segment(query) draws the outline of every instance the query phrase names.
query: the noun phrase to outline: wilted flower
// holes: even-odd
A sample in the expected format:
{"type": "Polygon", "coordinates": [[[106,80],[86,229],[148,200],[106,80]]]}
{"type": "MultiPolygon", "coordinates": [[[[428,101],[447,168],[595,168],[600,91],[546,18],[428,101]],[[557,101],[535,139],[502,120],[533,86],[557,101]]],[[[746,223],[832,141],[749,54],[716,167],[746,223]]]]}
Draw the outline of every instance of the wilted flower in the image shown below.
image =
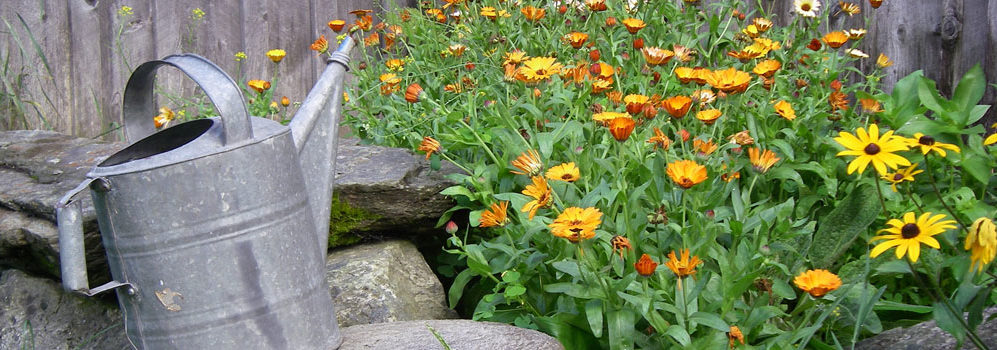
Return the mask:
{"type": "Polygon", "coordinates": [[[729,339],[729,346],[732,350],[735,346],[735,341],[739,341],[741,345],[745,344],[744,336],[740,329],[737,326],[731,325],[727,334],[729,339]]]}
{"type": "Polygon", "coordinates": [[[750,145],[754,143],[754,139],[750,135],[749,130],[743,130],[728,137],[730,141],[738,145],[743,146],[750,145]]]}
{"type": "Polygon", "coordinates": [[[697,155],[702,156],[707,156],[711,154],[718,149],[718,145],[712,140],[704,141],[698,138],[693,140],[693,148],[697,151],[697,155]]]}
{"type": "Polygon", "coordinates": [[[532,149],[531,149],[519,155],[515,160],[511,161],[511,164],[518,169],[521,171],[510,171],[514,174],[533,176],[539,175],[542,170],[543,165],[538,152],[532,149]]]}
{"type": "Polygon", "coordinates": [[[845,53],[854,58],[867,58],[870,56],[869,55],[858,49],[849,49],[845,50],[845,53]]]}
{"type": "Polygon", "coordinates": [[[603,11],[607,10],[607,6],[605,2],[605,0],[585,0],[585,4],[589,9],[591,11],[596,12],[603,11]]]}
{"type": "Polygon", "coordinates": [[[568,207],[549,225],[554,236],[564,238],[576,243],[594,237],[596,228],[601,224],[601,218],[602,214],[599,209],[590,207],[588,208],[568,207]]]}
{"type": "Polygon", "coordinates": [[[546,178],[553,180],[557,180],[569,182],[577,181],[580,177],[580,172],[574,162],[567,163],[564,163],[550,168],[546,173],[546,178]]]}
{"type": "Polygon", "coordinates": [[[632,250],[632,246],[629,240],[625,236],[615,235],[611,240],[611,245],[614,253],[618,253],[621,259],[621,260],[625,259],[624,255],[626,250],[632,250]]]}
{"type": "Polygon", "coordinates": [[[692,160],[680,160],[668,164],[666,167],[666,172],[673,181],[680,186],[687,189],[707,179],[707,171],[705,166],[699,164],[692,160]]]}
{"type": "Polygon", "coordinates": [[[425,136],[419,146],[417,150],[426,152],[426,160],[428,160],[432,154],[432,153],[436,152],[440,152],[441,148],[440,142],[429,136],[425,136]]]}
{"type": "Polygon", "coordinates": [[[657,126],[653,128],[654,135],[645,142],[651,143],[655,149],[659,148],[665,150],[669,148],[671,141],[657,126]]]}
{"type": "Polygon", "coordinates": [[[893,63],[889,58],[889,57],[884,54],[880,53],[877,59],[876,64],[881,68],[885,68],[893,65],[893,63]]]}
{"type": "Polygon", "coordinates": [[[991,218],[981,217],[972,224],[964,243],[964,249],[971,252],[971,269],[975,270],[979,273],[983,272],[983,268],[992,261],[997,253],[997,228],[991,218]]]}
{"type": "Polygon", "coordinates": [[[794,279],[794,284],[803,291],[809,293],[812,297],[817,298],[823,297],[828,292],[838,289],[842,283],[839,277],[827,270],[821,269],[809,270],[797,275],[794,279]]]}

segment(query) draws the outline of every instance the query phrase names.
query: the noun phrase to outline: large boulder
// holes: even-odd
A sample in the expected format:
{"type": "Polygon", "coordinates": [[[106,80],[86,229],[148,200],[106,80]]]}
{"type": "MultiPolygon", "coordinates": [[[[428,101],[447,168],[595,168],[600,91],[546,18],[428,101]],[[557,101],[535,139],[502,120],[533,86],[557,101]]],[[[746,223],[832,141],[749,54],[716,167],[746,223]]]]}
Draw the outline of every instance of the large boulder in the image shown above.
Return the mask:
{"type": "MultiPolygon", "coordinates": [[[[954,337],[937,326],[936,322],[932,320],[906,328],[895,328],[858,342],[854,348],[858,350],[943,350],[956,349],[957,342],[954,337]]],[[[997,307],[993,307],[984,311],[984,320],[988,320],[977,327],[977,332],[984,344],[991,348],[997,348],[997,319],[990,319],[997,311],[997,307]]],[[[978,349],[967,339],[961,348],[967,350],[978,349]]]]}
{"type": "Polygon", "coordinates": [[[58,283],[48,279],[29,276],[25,273],[17,270],[0,271],[0,349],[50,349],[54,350],[71,349],[132,349],[125,336],[122,319],[116,306],[105,304],[98,300],[68,293],[62,290],[58,283]]]}
{"type": "MultiPolygon", "coordinates": [[[[83,181],[86,173],[102,160],[124,147],[125,143],[108,143],[45,131],[22,131],[0,132],[0,266],[6,266],[57,277],[59,273],[57,232],[54,207],[60,198],[83,181]]],[[[430,232],[438,217],[452,206],[452,202],[437,192],[454,184],[442,174],[458,171],[452,164],[445,163],[440,171],[430,171],[428,162],[404,149],[357,145],[355,140],[342,140],[338,149],[335,197],[332,210],[331,231],[331,247],[342,246],[366,240],[378,240],[402,232],[407,236],[430,232]]],[[[85,192],[78,197],[83,206],[84,232],[91,285],[97,285],[109,280],[106,257],[102,248],[94,209],[89,195],[85,192]]]]}
{"type": "Polygon", "coordinates": [[[457,314],[447,307],[442,285],[413,244],[402,239],[354,246],[333,251],[328,255],[326,277],[330,287],[340,327],[356,325],[397,321],[456,318],[457,314]]]}
{"type": "Polygon", "coordinates": [[[540,332],[499,323],[464,320],[425,320],[421,321],[394,322],[366,325],[357,325],[342,329],[343,343],[339,350],[392,350],[396,349],[429,350],[444,349],[443,343],[453,350],[495,350],[518,349],[545,350],[563,350],[564,348],[555,338],[540,332]]]}

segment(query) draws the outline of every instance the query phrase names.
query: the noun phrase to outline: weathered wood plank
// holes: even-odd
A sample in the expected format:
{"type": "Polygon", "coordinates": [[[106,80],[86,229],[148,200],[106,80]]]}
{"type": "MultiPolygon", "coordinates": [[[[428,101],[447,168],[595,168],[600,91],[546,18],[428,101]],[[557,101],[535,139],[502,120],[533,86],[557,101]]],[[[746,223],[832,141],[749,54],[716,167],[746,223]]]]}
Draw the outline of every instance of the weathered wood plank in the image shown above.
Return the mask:
{"type": "Polygon", "coordinates": [[[105,93],[108,82],[108,73],[110,69],[110,51],[105,45],[110,40],[108,30],[101,28],[107,24],[108,4],[92,0],[68,0],[69,14],[70,60],[72,83],[74,88],[67,90],[72,108],[72,128],[64,131],[75,135],[92,137],[106,129],[105,119],[109,112],[110,96],[105,93]]]}

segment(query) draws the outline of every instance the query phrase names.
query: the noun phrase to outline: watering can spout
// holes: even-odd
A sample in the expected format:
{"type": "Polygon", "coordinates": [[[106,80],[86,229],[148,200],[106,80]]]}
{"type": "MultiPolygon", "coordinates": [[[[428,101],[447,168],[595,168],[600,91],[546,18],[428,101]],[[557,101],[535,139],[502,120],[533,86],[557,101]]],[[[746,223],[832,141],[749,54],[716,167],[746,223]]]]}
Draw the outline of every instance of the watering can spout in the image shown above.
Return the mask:
{"type": "Polygon", "coordinates": [[[289,125],[305,180],[320,247],[323,253],[327,250],[330,214],[338,140],[338,123],[342,108],[344,84],[349,61],[349,53],[356,43],[350,36],[346,36],[327,61],[327,66],[293,118],[289,125]]]}

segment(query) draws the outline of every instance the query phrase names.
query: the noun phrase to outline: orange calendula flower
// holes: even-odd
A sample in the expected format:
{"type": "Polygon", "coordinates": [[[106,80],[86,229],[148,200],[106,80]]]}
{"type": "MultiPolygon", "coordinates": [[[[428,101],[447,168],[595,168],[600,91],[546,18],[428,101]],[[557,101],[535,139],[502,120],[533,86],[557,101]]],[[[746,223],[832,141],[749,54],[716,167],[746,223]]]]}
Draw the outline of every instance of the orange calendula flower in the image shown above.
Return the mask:
{"type": "Polygon", "coordinates": [[[754,139],[750,135],[749,130],[743,130],[728,137],[729,140],[734,143],[742,146],[754,144],[754,139]]]}
{"type": "Polygon", "coordinates": [[[702,156],[707,156],[711,154],[718,149],[718,145],[712,140],[706,141],[699,139],[693,139],[693,148],[697,151],[697,155],[702,156]]]}
{"type": "Polygon", "coordinates": [[[526,6],[521,9],[521,13],[523,14],[526,19],[534,22],[538,21],[545,17],[545,9],[532,6],[526,6]]]}
{"type": "Polygon", "coordinates": [[[634,265],[635,269],[639,275],[646,277],[651,276],[655,271],[658,265],[647,253],[642,254],[638,261],[634,265]]]}
{"type": "Polygon", "coordinates": [[[597,12],[603,11],[607,10],[607,6],[605,0],[585,0],[585,4],[589,9],[590,11],[597,12]]]}
{"type": "Polygon", "coordinates": [[[577,181],[580,177],[580,172],[574,162],[568,162],[570,163],[565,163],[552,167],[546,172],[547,179],[571,182],[577,181]]]}
{"type": "Polygon", "coordinates": [[[673,181],[680,186],[687,189],[706,180],[707,178],[707,171],[705,166],[699,164],[692,160],[680,160],[668,164],[666,167],[666,172],[673,181]]]}
{"type": "Polygon", "coordinates": [[[878,67],[883,68],[889,67],[893,65],[893,63],[889,58],[889,57],[884,54],[880,53],[877,59],[876,63],[878,67]]]}
{"type": "Polygon", "coordinates": [[[708,84],[721,91],[727,93],[731,93],[744,92],[747,88],[751,80],[751,76],[747,73],[731,67],[725,70],[715,71],[705,77],[708,84]]]}
{"type": "Polygon", "coordinates": [[[633,115],[641,113],[643,109],[645,104],[649,103],[649,97],[644,95],[636,94],[629,94],[624,97],[623,101],[626,105],[627,112],[633,115]]]}
{"type": "Polygon", "coordinates": [[[857,40],[863,38],[867,32],[867,30],[865,29],[850,29],[845,32],[848,36],[849,40],[857,40]]]}
{"type": "Polygon", "coordinates": [[[631,34],[635,34],[646,26],[646,23],[642,20],[635,18],[628,18],[623,20],[622,19],[622,23],[631,34]]]}
{"type": "Polygon", "coordinates": [[[681,252],[681,258],[677,258],[676,252],[673,251],[668,254],[668,261],[664,262],[668,268],[680,278],[692,275],[696,273],[696,267],[703,262],[698,257],[694,255],[690,257],[690,249],[683,249],[681,252]]]}
{"type": "Polygon", "coordinates": [[[269,50],[266,54],[269,59],[275,63],[277,63],[281,62],[286,55],[286,54],[285,50],[279,49],[272,49],[274,50],[269,50]]]}
{"type": "Polygon", "coordinates": [[[592,94],[599,94],[611,89],[612,89],[612,80],[600,79],[592,82],[592,94]]]}
{"type": "Polygon", "coordinates": [[[780,100],[773,106],[778,115],[783,118],[790,121],[794,120],[797,117],[795,111],[790,103],[784,100],[780,100]]]}
{"type": "Polygon", "coordinates": [[[388,95],[400,89],[401,78],[399,78],[395,73],[391,73],[380,74],[379,78],[382,83],[380,90],[383,95],[388,95]]]}
{"type": "Polygon", "coordinates": [[[310,45],[310,49],[319,52],[321,55],[327,52],[329,47],[326,39],[324,35],[322,35],[317,39],[310,45]]]}
{"type": "Polygon", "coordinates": [[[861,9],[858,5],[849,2],[839,1],[839,6],[842,12],[850,16],[852,16],[861,13],[861,9]]]}
{"type": "Polygon", "coordinates": [[[744,336],[738,326],[731,325],[727,334],[729,339],[729,346],[732,350],[735,346],[737,340],[743,345],[745,344],[744,336]]]}
{"type": "Polygon", "coordinates": [[[573,48],[578,49],[582,48],[590,35],[584,33],[578,32],[572,32],[563,36],[563,40],[572,46],[573,48]]]}
{"type": "Polygon", "coordinates": [[[754,73],[763,77],[770,78],[781,68],[781,64],[778,60],[765,60],[757,64],[753,70],[754,73]]]}
{"type": "Polygon", "coordinates": [[[625,259],[624,255],[626,250],[632,250],[632,246],[629,240],[625,236],[615,235],[611,240],[611,245],[614,253],[618,253],[622,261],[625,259]]]}
{"type": "Polygon", "coordinates": [[[400,71],[404,70],[405,61],[404,60],[395,58],[396,59],[390,59],[386,61],[385,60],[385,65],[388,70],[393,71],[400,71]]]}
{"type": "Polygon", "coordinates": [[[672,142],[657,126],[653,128],[654,135],[645,142],[651,143],[655,149],[667,150],[672,142]]]}
{"type": "Polygon", "coordinates": [[[291,102],[289,98],[287,96],[283,96],[281,99],[281,105],[285,107],[289,106],[291,102]]]}
{"type": "Polygon", "coordinates": [[[564,210],[549,226],[553,235],[557,237],[565,238],[572,242],[576,243],[586,239],[591,239],[595,234],[595,230],[601,223],[601,218],[602,214],[599,209],[591,207],[587,208],[569,207],[564,210]]]}
{"type": "Polygon", "coordinates": [[[838,289],[842,283],[839,277],[827,270],[821,269],[815,270],[808,270],[798,275],[794,279],[794,284],[799,288],[810,295],[815,298],[821,298],[829,292],[838,289]]]}
{"type": "Polygon", "coordinates": [[[711,89],[701,89],[693,92],[690,96],[694,103],[698,103],[701,108],[715,101],[716,100],[716,96],[711,89]]]}
{"type": "Polygon", "coordinates": [[[869,5],[875,9],[876,9],[880,7],[884,0],[869,0],[869,5]]]}
{"type": "Polygon", "coordinates": [[[618,117],[610,120],[608,125],[610,132],[617,141],[622,142],[627,140],[635,127],[636,123],[632,118],[628,117],[618,117]]]}
{"type": "Polygon", "coordinates": [[[421,142],[417,150],[426,152],[426,159],[427,161],[434,152],[440,152],[441,148],[440,142],[429,136],[425,136],[421,142]]]}
{"type": "Polygon", "coordinates": [[[701,121],[707,125],[712,125],[722,114],[721,110],[715,109],[709,109],[705,110],[701,110],[696,113],[696,118],[701,121]]]}
{"type": "Polygon", "coordinates": [[[696,55],[696,51],[690,48],[677,44],[673,44],[672,50],[674,54],[675,58],[683,62],[689,62],[693,60],[695,55],[696,55]]]}
{"type": "Polygon", "coordinates": [[[175,114],[173,110],[168,107],[164,106],[159,108],[159,114],[154,117],[154,126],[158,129],[167,126],[170,122],[174,120],[175,114]]]}
{"type": "Polygon", "coordinates": [[[687,83],[693,81],[695,72],[697,72],[693,68],[687,67],[677,67],[674,69],[674,73],[681,83],[687,83]]]}
{"type": "Polygon", "coordinates": [[[608,125],[611,120],[618,118],[632,118],[628,113],[614,112],[601,112],[593,114],[593,120],[600,124],[608,125]]]}
{"type": "Polygon", "coordinates": [[[525,52],[517,49],[504,54],[504,58],[503,65],[517,65],[521,63],[530,58],[525,52]]]}
{"type": "Polygon", "coordinates": [[[773,26],[773,22],[767,18],[757,17],[752,19],[752,24],[757,28],[759,32],[763,33],[769,30],[773,26]]]}
{"type": "Polygon", "coordinates": [[[419,101],[424,93],[423,89],[418,83],[414,83],[409,85],[406,89],[405,94],[405,100],[410,103],[415,103],[419,101]]]}
{"type": "Polygon", "coordinates": [[[440,23],[446,23],[446,16],[441,9],[434,8],[430,8],[430,9],[425,10],[425,15],[426,13],[427,17],[432,18],[436,21],[440,23]]]}
{"type": "Polygon", "coordinates": [[[672,117],[679,119],[683,118],[688,112],[692,104],[692,99],[684,95],[679,95],[677,96],[670,97],[662,101],[662,106],[672,117]]]}
{"type": "Polygon", "coordinates": [[[328,27],[337,33],[341,31],[345,25],[345,21],[341,20],[332,20],[327,23],[328,27]]]}
{"type": "Polygon", "coordinates": [[[501,201],[498,203],[492,203],[489,210],[484,210],[481,214],[479,227],[485,227],[503,226],[508,222],[507,213],[509,202],[507,201],[501,201]]]}
{"type": "Polygon", "coordinates": [[[836,31],[825,34],[821,40],[828,46],[834,48],[838,48],[845,44],[848,40],[848,36],[845,32],[841,31],[836,31]]]}
{"type": "Polygon", "coordinates": [[[648,65],[652,66],[661,65],[665,64],[675,55],[673,51],[656,47],[645,47],[641,51],[648,65]]]}
{"type": "Polygon", "coordinates": [[[870,113],[877,113],[882,112],[880,103],[876,100],[871,98],[863,98],[858,100],[863,110],[864,111],[870,113]]]}
{"type": "Polygon", "coordinates": [[[528,83],[536,83],[547,79],[556,74],[558,74],[563,66],[557,62],[555,57],[533,57],[523,62],[523,65],[517,70],[516,77],[519,80],[528,83]]]}
{"type": "Polygon", "coordinates": [[[550,205],[552,200],[551,190],[543,176],[534,176],[531,178],[532,184],[526,186],[522,193],[533,198],[533,200],[525,204],[521,209],[522,212],[529,212],[528,220],[532,220],[537,210],[550,205]]]}
{"type": "Polygon", "coordinates": [[[767,172],[774,164],[778,162],[781,158],[777,157],[775,153],[770,150],[765,150],[763,151],[756,147],[753,147],[748,150],[750,162],[756,171],[763,173],[767,172]]]}
{"type": "Polygon", "coordinates": [[[923,155],[925,155],[934,150],[939,155],[943,157],[947,156],[946,155],[945,149],[958,153],[960,153],[959,147],[953,144],[938,142],[932,137],[921,133],[915,133],[913,139],[909,139],[911,147],[919,147],[923,155]]]}
{"type": "Polygon", "coordinates": [[[246,83],[250,88],[259,93],[262,93],[267,90],[271,88],[271,83],[267,81],[261,80],[250,80],[246,83]]]}
{"type": "Polygon", "coordinates": [[[511,164],[521,171],[509,171],[514,174],[533,176],[539,175],[542,170],[543,165],[538,152],[532,149],[531,149],[519,155],[515,160],[511,161],[511,164]]]}

